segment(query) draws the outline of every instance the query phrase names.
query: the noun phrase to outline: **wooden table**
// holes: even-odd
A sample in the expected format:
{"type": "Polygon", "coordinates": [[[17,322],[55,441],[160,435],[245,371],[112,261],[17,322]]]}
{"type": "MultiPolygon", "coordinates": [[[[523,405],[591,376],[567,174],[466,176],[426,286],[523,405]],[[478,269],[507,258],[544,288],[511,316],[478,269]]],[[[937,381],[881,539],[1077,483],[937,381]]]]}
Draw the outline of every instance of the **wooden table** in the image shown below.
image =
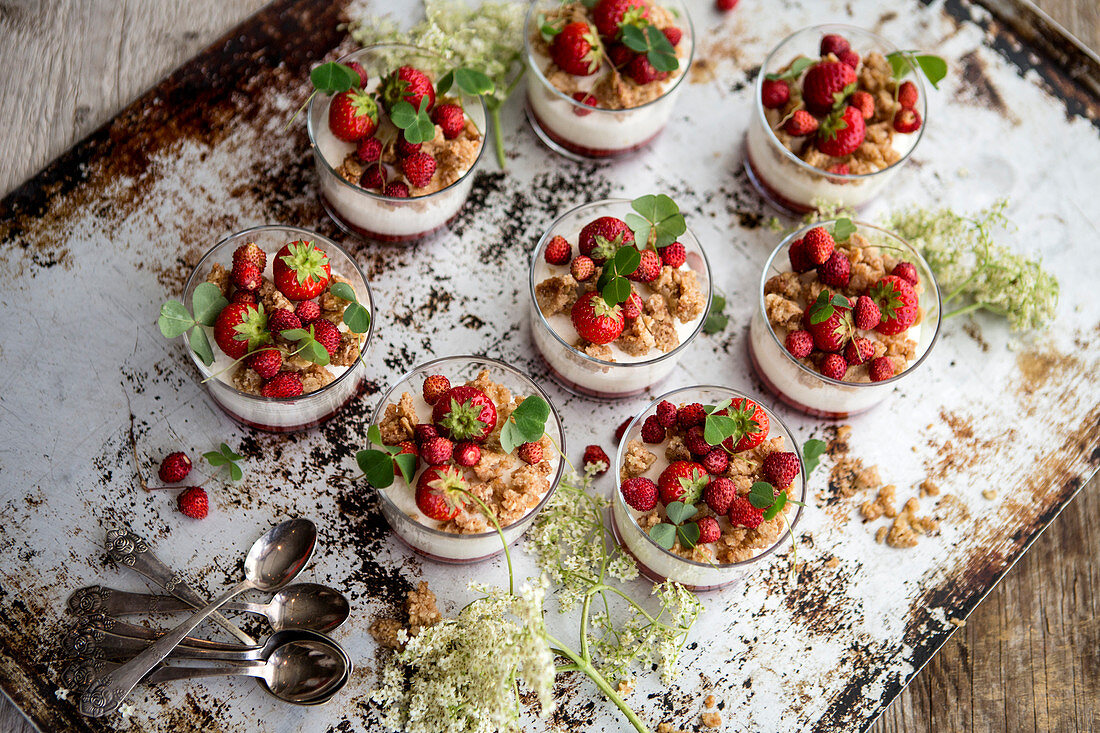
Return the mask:
{"type": "MultiPolygon", "coordinates": [[[[1100,481],[1094,479],[1042,537],[872,728],[877,733],[937,731],[1083,731],[1100,729],[1100,571],[1100,481]]],[[[100,0],[49,3],[42,0],[17,0],[0,5],[0,68],[16,70],[1,82],[0,124],[7,132],[0,141],[0,192],[7,192],[118,111],[133,97],[258,8],[265,0],[161,0],[131,4],[100,0]]],[[[1037,4],[1093,48],[1100,48],[1100,6],[1093,0],[1043,0],[1037,4]]],[[[0,730],[22,733],[33,730],[11,704],[0,700],[0,730]]]]}

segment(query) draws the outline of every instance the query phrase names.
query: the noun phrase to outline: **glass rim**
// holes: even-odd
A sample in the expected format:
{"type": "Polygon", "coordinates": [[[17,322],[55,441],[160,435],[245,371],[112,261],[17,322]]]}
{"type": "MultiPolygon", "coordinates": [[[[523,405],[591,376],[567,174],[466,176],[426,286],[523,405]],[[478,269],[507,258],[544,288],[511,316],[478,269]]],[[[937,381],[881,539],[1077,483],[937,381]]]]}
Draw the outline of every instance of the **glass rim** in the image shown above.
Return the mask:
{"type": "MultiPolygon", "coordinates": [[[[400,386],[410,381],[415,372],[438,365],[458,362],[464,365],[474,362],[484,362],[509,373],[530,385],[534,391],[546,401],[557,424],[560,453],[567,455],[565,431],[558,411],[548,394],[529,376],[515,367],[499,359],[477,354],[460,354],[433,359],[414,366],[403,374],[383,393],[371,414],[370,425],[377,425],[390,398],[400,386]]],[[[432,535],[461,541],[467,539],[474,540],[497,536],[496,528],[481,533],[454,533],[430,527],[409,517],[387,494],[392,486],[384,489],[373,489],[381,501],[385,502],[402,518],[432,535]]],[[[511,524],[501,527],[502,532],[519,524],[539,513],[558,487],[563,476],[566,460],[559,455],[557,471],[551,482],[551,486],[537,504],[519,519],[511,524]]],[[[410,490],[415,491],[415,487],[409,486],[410,490]]]]}
{"type": "MultiPolygon", "coordinates": [[[[782,272],[774,266],[774,262],[779,255],[786,251],[790,243],[811,229],[820,226],[835,225],[839,219],[829,219],[808,224],[786,236],[772,252],[764,266],[760,281],[758,305],[769,334],[787,359],[803,371],[829,384],[853,388],[878,387],[892,383],[905,377],[922,364],[931,352],[938,339],[942,324],[943,312],[943,305],[939,287],[932,269],[917,249],[896,234],[884,228],[857,220],[852,220],[857,228],[856,233],[865,228],[873,230],[894,240],[913,256],[928,277],[926,287],[930,284],[935,298],[935,315],[936,321],[933,334],[924,353],[902,371],[885,380],[866,382],[849,382],[828,377],[808,367],[788,352],[784,342],[780,340],[767,316],[764,290],[771,271],[775,274],[782,272]]],[[[927,310],[923,317],[928,318],[927,310]]]]}
{"type": "MultiPolygon", "coordinates": [[[[348,181],[341,176],[321,152],[317,143],[313,122],[314,105],[323,97],[319,94],[314,94],[309,101],[306,113],[307,134],[315,159],[322,163],[326,172],[337,180],[339,184],[358,194],[364,195],[377,200],[403,205],[407,205],[420,201],[427,201],[456,187],[475,171],[485,151],[487,128],[482,134],[477,156],[465,173],[449,185],[431,193],[418,196],[403,197],[392,197],[376,193],[348,181]]],[[[382,49],[402,49],[437,58],[445,63],[446,59],[439,54],[415,45],[395,43],[380,43],[358,49],[339,58],[336,63],[345,63],[366,52],[382,49]]],[[[483,98],[479,96],[475,97],[481,105],[485,128],[488,127],[488,109],[483,98]]],[[[331,99],[331,95],[323,95],[326,100],[331,99]]]]}
{"type": "Polygon", "coordinates": [[[919,91],[920,114],[922,123],[916,134],[916,138],[909,150],[896,161],[885,167],[868,173],[854,174],[829,173],[825,170],[811,165],[801,159],[780,142],[767,119],[762,102],[762,88],[766,70],[770,68],[774,56],[787,42],[804,33],[831,31],[843,31],[848,34],[857,33],[870,38],[892,52],[900,50],[883,36],[861,27],[842,23],[828,23],[801,28],[791,33],[781,40],[768,54],[759,70],[754,86],[755,92],[754,107],[757,120],[767,131],[766,139],[789,160],[807,172],[846,182],[866,180],[902,165],[909,159],[920,143],[927,125],[927,93],[924,86],[923,73],[912,73],[919,91]]]}
{"type": "Polygon", "coordinates": [[[712,304],[714,289],[710,265],[704,247],[689,226],[684,233],[693,240],[702,258],[707,281],[707,291],[706,306],[695,329],[676,348],[651,359],[634,362],[624,362],[606,361],[589,355],[577,349],[563,338],[549,323],[538,304],[535,292],[536,285],[535,274],[540,254],[558,226],[567,218],[584,210],[609,204],[630,204],[633,199],[617,198],[607,198],[577,206],[563,213],[553,220],[534,248],[529,269],[529,288],[531,304],[538,316],[540,322],[555,339],[575,356],[600,367],[635,368],[652,365],[677,355],[695,340],[702,331],[712,304]]]}
{"type": "MultiPolygon", "coordinates": [[[[188,345],[187,350],[193,362],[206,379],[219,381],[221,385],[231,390],[242,398],[259,402],[275,404],[297,402],[319,396],[338,385],[361,365],[375,330],[376,314],[372,292],[365,274],[354,257],[343,247],[331,239],[314,231],[291,225],[269,224],[250,227],[224,237],[205,253],[193,269],[184,286],[183,297],[192,290],[191,286],[203,265],[223,246],[236,238],[247,237],[260,232],[291,232],[302,235],[307,239],[320,241],[339,252],[351,263],[354,273],[358,275],[366,292],[368,310],[371,317],[371,321],[355,362],[330,382],[319,389],[305,394],[292,397],[269,397],[243,392],[230,382],[221,381],[213,372],[208,373],[210,368],[201,361],[192,349],[188,345]]],[[[201,386],[207,386],[201,381],[201,386]]]]}
{"type": "MultiPolygon", "coordinates": [[[[790,429],[770,407],[756,398],[730,387],[710,384],[702,384],[676,388],[657,397],[633,417],[625,429],[616,454],[614,501],[625,504],[622,496],[620,472],[622,466],[624,451],[629,442],[629,437],[635,426],[640,424],[643,416],[655,409],[660,402],[682,393],[715,390],[727,393],[734,399],[741,398],[749,400],[764,409],[769,419],[769,434],[773,423],[778,423],[784,438],[791,444],[791,450],[798,458],[801,483],[801,492],[797,500],[805,503],[808,478],[801,453],[790,429]]],[[[784,533],[770,546],[751,558],[731,563],[706,563],[682,557],[661,546],[639,526],[637,519],[626,506],[631,528],[643,536],[647,542],[674,560],[699,568],[725,570],[749,565],[774,552],[782,545],[787,537],[794,541],[794,530],[801,518],[804,506],[795,505],[796,511],[793,519],[789,521],[784,533]]]]}

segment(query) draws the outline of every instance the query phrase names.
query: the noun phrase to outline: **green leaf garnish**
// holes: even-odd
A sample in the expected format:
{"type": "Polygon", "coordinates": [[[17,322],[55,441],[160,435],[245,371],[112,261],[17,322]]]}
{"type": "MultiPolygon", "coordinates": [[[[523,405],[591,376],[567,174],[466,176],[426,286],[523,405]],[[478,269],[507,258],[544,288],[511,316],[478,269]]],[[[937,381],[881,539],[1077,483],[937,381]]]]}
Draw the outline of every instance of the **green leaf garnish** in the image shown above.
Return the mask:
{"type": "Polygon", "coordinates": [[[755,507],[761,509],[765,509],[773,505],[775,501],[775,491],[773,485],[767,482],[759,481],[753,484],[750,489],[749,496],[750,503],[755,507]]]}
{"type": "Polygon", "coordinates": [[[326,367],[330,362],[330,356],[326,348],[316,340],[314,328],[311,324],[308,329],[288,329],[280,332],[282,336],[288,340],[297,342],[296,354],[305,360],[326,367]]]}
{"type": "Polygon", "coordinates": [[[597,283],[597,288],[606,303],[611,306],[617,305],[624,302],[630,297],[631,286],[626,276],[632,274],[640,264],[641,255],[635,246],[622,246],[616,251],[614,256],[606,262],[597,283]]]}
{"type": "Polygon", "coordinates": [[[788,498],[786,491],[782,491],[775,497],[774,501],[769,508],[766,509],[763,515],[763,519],[766,521],[771,521],[780,512],[787,502],[788,498]]]}
{"type": "Polygon", "coordinates": [[[421,101],[419,109],[414,109],[410,103],[403,98],[394,104],[389,118],[399,129],[403,130],[404,139],[411,144],[418,144],[432,140],[435,135],[435,127],[427,111],[428,99],[426,95],[421,101]]]}
{"type": "Polygon", "coordinates": [[[402,452],[401,446],[388,446],[383,443],[380,428],[376,425],[371,425],[367,432],[368,441],[372,444],[377,445],[379,449],[364,448],[356,453],[356,462],[370,485],[378,489],[384,489],[392,485],[395,478],[395,465],[406,482],[411,485],[417,459],[415,455],[402,452]]]}
{"type": "Polygon", "coordinates": [[[832,235],[835,241],[840,242],[847,242],[851,235],[857,231],[857,228],[850,218],[841,218],[836,221],[834,225],[832,235]]]}
{"type": "Polygon", "coordinates": [[[170,339],[180,336],[197,323],[182,302],[174,300],[168,300],[161,306],[160,315],[158,319],[158,326],[163,336],[170,339]]]}
{"type": "Polygon", "coordinates": [[[666,523],[660,523],[650,528],[649,535],[658,545],[667,550],[671,550],[675,543],[676,537],[676,526],[666,523]]]}
{"type": "Polygon", "coordinates": [[[681,525],[676,528],[676,534],[682,546],[689,549],[695,547],[698,541],[700,534],[700,529],[698,523],[692,522],[690,523],[681,525]]]}
{"type": "Polygon", "coordinates": [[[370,312],[358,302],[354,290],[347,283],[336,281],[330,285],[329,290],[334,296],[349,302],[343,313],[343,320],[351,332],[358,334],[366,333],[370,329],[371,317],[370,312]]]}
{"type": "Polygon", "coordinates": [[[948,70],[947,62],[942,57],[926,54],[917,54],[913,51],[896,51],[886,56],[890,65],[893,77],[900,80],[911,70],[915,71],[919,69],[926,77],[935,89],[939,89],[937,84],[945,78],[948,70]]]}
{"type": "Polygon", "coordinates": [[[729,317],[723,314],[726,303],[724,296],[716,294],[712,298],[711,307],[703,326],[703,332],[709,334],[719,333],[725,329],[729,321],[729,317]]]}
{"type": "Polygon", "coordinates": [[[191,332],[189,336],[189,343],[191,348],[194,352],[206,366],[212,365],[215,357],[206,333],[201,327],[195,327],[191,332]]]}
{"type": "Polygon", "coordinates": [[[218,315],[228,303],[217,286],[204,282],[197,286],[191,299],[196,315],[193,317],[184,304],[175,300],[167,301],[162,305],[158,319],[158,328],[165,337],[171,339],[182,335],[190,329],[189,345],[204,364],[208,366],[214,362],[214,355],[207,336],[201,326],[213,326],[218,315]]]}
{"type": "Polygon", "coordinates": [[[808,439],[804,445],[803,450],[803,458],[805,470],[808,477],[819,464],[821,455],[825,452],[827,446],[825,442],[817,439],[808,439]]]}
{"type": "Polygon", "coordinates": [[[455,82],[460,89],[468,95],[474,96],[491,95],[495,90],[495,85],[488,75],[478,70],[470,68],[457,68],[454,73],[455,82]]]}
{"type": "Polygon", "coordinates": [[[771,80],[792,80],[798,78],[813,62],[810,58],[802,56],[794,60],[786,72],[766,74],[765,78],[771,80]]]}
{"type": "Polygon", "coordinates": [[[329,94],[337,94],[348,90],[358,85],[361,81],[358,73],[348,66],[335,62],[330,62],[318,66],[310,72],[310,79],[316,91],[329,94]]]}
{"type": "Polygon", "coordinates": [[[623,43],[630,49],[639,53],[645,53],[649,62],[653,65],[656,70],[663,72],[670,72],[676,70],[679,64],[675,53],[675,49],[664,34],[655,26],[642,19],[632,23],[625,23],[621,25],[622,34],[621,38],[623,43]]]}
{"type": "Polygon", "coordinates": [[[633,232],[640,247],[650,247],[658,249],[673,243],[687,230],[686,222],[675,202],[665,194],[643,196],[632,201],[632,207],[638,214],[626,214],[625,221],[633,232]]]}
{"type": "Polygon", "coordinates": [[[196,322],[209,326],[213,326],[219,314],[229,302],[217,286],[206,281],[197,286],[192,297],[192,305],[196,322]]]}
{"type": "Polygon", "coordinates": [[[397,466],[406,482],[412,484],[412,477],[416,467],[417,456],[407,453],[400,453],[394,456],[393,461],[397,466]]]}
{"type": "Polygon", "coordinates": [[[545,432],[546,423],[550,415],[550,408],[548,403],[541,397],[536,394],[525,399],[511,414],[501,429],[500,440],[502,447],[506,453],[511,453],[524,443],[539,441],[545,432]]]}
{"type": "Polygon", "coordinates": [[[682,500],[669,503],[666,507],[666,513],[671,521],[675,524],[681,524],[695,515],[697,510],[693,503],[687,503],[682,500]]]}
{"type": "Polygon", "coordinates": [[[824,322],[833,316],[836,308],[846,308],[850,307],[851,303],[846,297],[839,294],[830,294],[828,290],[822,290],[817,298],[810,308],[810,323],[816,325],[824,322]]]}
{"type": "Polygon", "coordinates": [[[436,96],[438,97],[447,93],[453,85],[454,79],[454,69],[448,71],[442,76],[438,80],[435,87],[436,96]]]}
{"type": "Polygon", "coordinates": [[[213,467],[227,466],[230,474],[230,479],[235,482],[243,479],[243,471],[237,462],[244,458],[232,450],[227,444],[222,442],[217,451],[211,451],[203,454],[203,458],[213,467]]]}

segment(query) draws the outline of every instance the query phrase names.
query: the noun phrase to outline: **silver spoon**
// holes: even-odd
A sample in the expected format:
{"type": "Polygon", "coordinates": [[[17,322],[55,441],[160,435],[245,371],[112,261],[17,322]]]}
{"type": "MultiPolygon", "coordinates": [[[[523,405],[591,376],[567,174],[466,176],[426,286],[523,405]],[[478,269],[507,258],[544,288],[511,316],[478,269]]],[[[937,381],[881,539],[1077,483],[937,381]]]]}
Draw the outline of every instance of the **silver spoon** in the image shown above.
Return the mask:
{"type": "Polygon", "coordinates": [[[317,535],[316,526],[309,520],[297,519],[283,522],[270,530],[253,544],[245,559],[244,566],[245,580],[224,593],[121,667],[107,673],[99,679],[81,696],[79,710],[86,715],[98,717],[115,711],[132,689],[194,629],[205,619],[234,597],[247,590],[276,591],[291,582],[309,561],[315,548],[317,535]]]}
{"type": "MultiPolygon", "coordinates": [[[[331,639],[317,632],[306,630],[288,630],[273,633],[261,644],[247,645],[219,644],[219,648],[212,648],[181,643],[171,650],[165,659],[186,659],[247,662],[259,661],[268,657],[276,647],[291,641],[320,639],[335,645],[331,639]]],[[[89,646],[82,656],[88,658],[125,659],[147,649],[150,645],[148,640],[104,633],[94,646],[89,646]]]]}
{"type": "MultiPolygon", "coordinates": [[[[350,614],[350,607],[346,598],[339,592],[326,586],[313,583],[297,583],[283,588],[266,603],[227,603],[222,609],[265,615],[273,631],[288,629],[309,629],[324,632],[332,631],[345,622],[350,614]]],[[[195,610],[188,603],[170,596],[126,592],[100,586],[92,586],[76,590],[68,600],[69,611],[85,616],[100,614],[110,617],[153,612],[163,613],[195,610]]]]}

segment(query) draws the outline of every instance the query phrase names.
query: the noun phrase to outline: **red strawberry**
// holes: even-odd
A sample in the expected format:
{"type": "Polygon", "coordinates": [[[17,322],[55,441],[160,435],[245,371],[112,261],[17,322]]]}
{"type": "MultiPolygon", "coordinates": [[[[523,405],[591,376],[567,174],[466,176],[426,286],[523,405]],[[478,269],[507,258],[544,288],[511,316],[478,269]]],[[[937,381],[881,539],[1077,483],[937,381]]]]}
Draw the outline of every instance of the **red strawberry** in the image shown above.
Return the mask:
{"type": "Polygon", "coordinates": [[[823,300],[819,298],[805,313],[803,323],[812,336],[816,347],[823,351],[833,353],[840,352],[854,332],[854,327],[849,308],[831,304],[831,297],[827,291],[822,291],[829,298],[823,300]],[[829,309],[833,309],[831,315],[817,323],[812,322],[822,313],[829,309]]]}
{"type": "Polygon", "coordinates": [[[756,403],[751,400],[739,398],[732,401],[731,406],[717,413],[731,417],[738,423],[739,432],[742,436],[737,443],[733,444],[733,438],[727,438],[723,443],[723,447],[730,452],[740,452],[754,448],[761,444],[767,437],[769,430],[769,419],[767,413],[756,403]]]}
{"type": "Polygon", "coordinates": [[[801,469],[801,465],[798,456],[792,452],[780,452],[776,451],[766,456],[763,462],[762,471],[765,479],[774,487],[781,490],[788,488],[801,469]]]}
{"type": "Polygon", "coordinates": [[[477,465],[480,461],[481,454],[479,446],[471,442],[463,441],[455,445],[453,449],[453,456],[455,463],[461,466],[470,467],[477,465]]]}
{"type": "Polygon", "coordinates": [[[615,41],[619,37],[621,25],[629,24],[641,25],[640,21],[649,17],[649,5],[643,0],[599,0],[591,9],[591,16],[600,35],[615,41]]]}
{"type": "Polygon", "coordinates": [[[821,365],[821,373],[825,376],[835,380],[842,381],[846,372],[848,365],[844,357],[839,354],[831,353],[826,355],[821,365]]]}
{"type": "Polygon", "coordinates": [[[705,490],[703,497],[708,507],[718,515],[726,514],[732,501],[737,495],[736,486],[731,479],[724,477],[717,477],[710,481],[705,490]]]}
{"type": "Polygon", "coordinates": [[[177,500],[177,505],[180,512],[186,516],[193,519],[204,519],[208,514],[208,499],[207,494],[202,487],[189,487],[178,495],[177,500]]]}
{"type": "Polygon", "coordinates": [[[328,353],[330,357],[334,356],[339,346],[341,337],[339,330],[332,322],[325,319],[319,319],[309,326],[313,329],[314,339],[323,346],[328,353]]]}
{"type": "Polygon", "coordinates": [[[657,70],[649,60],[647,55],[639,54],[632,59],[626,68],[626,75],[639,85],[644,85],[656,81],[664,80],[668,77],[669,72],[661,71],[657,70]]]}
{"type": "Polygon", "coordinates": [[[392,182],[387,184],[384,190],[384,195],[391,198],[409,198],[409,187],[403,182],[392,182]]]}
{"type": "Polygon", "coordinates": [[[701,403],[690,403],[680,407],[677,412],[677,422],[680,427],[686,431],[694,426],[703,424],[706,417],[706,413],[701,403]]]}
{"type": "Polygon", "coordinates": [[[596,466],[601,463],[603,468],[598,468],[593,475],[601,475],[609,469],[610,465],[610,461],[605,451],[599,445],[590,445],[585,448],[582,461],[582,466],[587,469],[590,466],[596,466]]]}
{"type": "Polygon", "coordinates": [[[860,55],[853,50],[849,49],[838,54],[838,59],[845,64],[854,70],[858,68],[860,61],[860,55]]]}
{"type": "Polygon", "coordinates": [[[668,428],[674,427],[677,423],[677,409],[672,403],[666,400],[662,400],[657,406],[655,414],[663,427],[668,428]]]}
{"type": "Polygon", "coordinates": [[[827,155],[835,157],[842,157],[854,153],[864,141],[866,134],[866,126],[860,110],[848,105],[839,116],[835,113],[830,115],[822,125],[815,142],[818,149],[827,155]]]}
{"type": "Polygon", "coordinates": [[[662,33],[665,35],[669,42],[673,47],[677,46],[682,38],[682,30],[674,26],[670,26],[662,29],[662,33]]]}
{"type": "Polygon", "coordinates": [[[537,442],[525,442],[518,447],[516,451],[517,457],[521,460],[530,465],[536,465],[542,460],[543,452],[541,444],[537,442]]]}
{"type": "Polygon", "coordinates": [[[856,336],[847,344],[843,352],[845,361],[851,365],[858,365],[867,361],[873,357],[874,353],[874,344],[871,340],[864,337],[856,336]]]}
{"type": "Polygon", "coordinates": [[[736,496],[730,503],[727,516],[732,526],[736,528],[742,527],[750,529],[758,528],[763,520],[763,510],[755,508],[746,496],[736,496]]]}
{"type": "Polygon", "coordinates": [[[250,305],[257,305],[257,300],[254,293],[242,290],[236,290],[230,298],[230,303],[234,303],[250,305]]]}
{"type": "Polygon", "coordinates": [[[394,143],[394,153],[399,159],[403,159],[421,151],[423,143],[412,143],[406,140],[402,135],[397,138],[394,143]]]}
{"type": "Polygon", "coordinates": [[[378,118],[377,104],[371,96],[359,90],[353,89],[336,94],[330,104],[328,121],[331,132],[336,138],[348,142],[356,142],[373,134],[377,128],[378,118]]]}
{"type": "Polygon", "coordinates": [[[897,101],[902,108],[908,108],[915,109],[918,101],[918,91],[916,85],[911,81],[905,81],[899,86],[897,96],[897,101]]]}
{"type": "Polygon", "coordinates": [[[572,111],[576,116],[581,117],[588,116],[593,111],[584,107],[598,107],[598,100],[594,95],[579,91],[572,94],[573,99],[584,106],[575,106],[572,111]]]}
{"type": "Polygon", "coordinates": [[[626,301],[622,305],[622,312],[624,317],[627,321],[631,321],[642,315],[644,309],[644,305],[638,293],[632,290],[626,301]]]}
{"type": "Polygon", "coordinates": [[[824,57],[830,54],[837,55],[850,48],[850,44],[847,39],[838,34],[827,34],[822,37],[820,44],[820,55],[824,57]]]}
{"type": "Polygon", "coordinates": [[[383,105],[388,112],[392,112],[393,106],[399,101],[403,99],[409,103],[415,110],[419,110],[423,101],[427,101],[426,108],[429,112],[435,104],[435,92],[432,82],[425,73],[409,66],[402,66],[383,79],[379,88],[383,105]]]}
{"type": "Polygon", "coordinates": [[[363,175],[359,183],[363,188],[375,190],[382,190],[386,188],[386,174],[383,168],[372,164],[363,175]]]}
{"type": "Polygon", "coordinates": [[[835,241],[830,233],[824,228],[819,226],[808,231],[803,240],[807,259],[814,265],[822,265],[830,258],[834,251],[835,241]]]}
{"type": "Polygon", "coordinates": [[[641,252],[640,262],[635,271],[627,275],[627,279],[637,282],[649,283],[656,279],[660,274],[662,263],[660,255],[655,251],[651,249],[646,249],[641,252]]]}
{"type": "Polygon", "coordinates": [[[874,328],[881,322],[881,314],[878,306],[871,298],[865,295],[861,295],[857,300],[853,313],[855,326],[862,330],[869,330],[874,328]]]}
{"type": "Polygon", "coordinates": [[[655,508],[658,500],[658,486],[651,480],[644,477],[635,477],[622,482],[620,490],[627,505],[640,512],[648,512],[655,508]]]}
{"type": "Polygon", "coordinates": [[[715,0],[715,5],[718,10],[724,12],[728,12],[733,10],[740,0],[715,0]]]}
{"type": "Polygon", "coordinates": [[[300,240],[285,245],[276,255],[273,267],[273,278],[275,286],[289,299],[294,301],[309,300],[320,296],[328,287],[331,275],[328,255],[309,241],[300,240]]]}
{"type": "Polygon", "coordinates": [[[439,434],[435,426],[428,423],[421,423],[414,426],[414,440],[419,445],[423,445],[429,440],[438,436],[439,434]]]}
{"type": "Polygon", "coordinates": [[[650,415],[644,420],[641,432],[641,437],[644,442],[650,444],[658,444],[663,442],[666,437],[666,431],[655,415],[650,415]]]}
{"type": "Polygon", "coordinates": [[[429,184],[435,172],[437,166],[436,161],[428,152],[417,152],[401,160],[401,170],[405,177],[412,186],[422,188],[429,184]]]}
{"type": "Polygon", "coordinates": [[[920,115],[916,110],[909,108],[901,108],[895,115],[893,122],[894,129],[900,133],[906,134],[915,132],[921,127],[921,119],[920,115]]]}
{"type": "Polygon", "coordinates": [[[908,329],[916,322],[919,311],[919,303],[918,296],[907,281],[896,275],[889,275],[880,279],[869,291],[869,295],[879,307],[883,319],[875,329],[879,332],[886,335],[898,334],[908,329]]]}
{"type": "Polygon", "coordinates": [[[238,247],[233,254],[232,259],[234,267],[243,262],[249,262],[255,265],[261,272],[266,268],[267,258],[265,251],[254,243],[250,242],[238,247]]]}
{"type": "Polygon", "coordinates": [[[714,447],[707,442],[704,437],[704,429],[702,425],[695,425],[688,430],[684,436],[684,444],[693,455],[702,457],[707,455],[714,447]]]}
{"type": "Polygon", "coordinates": [[[637,53],[620,43],[607,43],[605,47],[608,59],[613,66],[617,69],[624,69],[636,55],[637,53]]]}
{"type": "Polygon", "coordinates": [[[321,317],[321,309],[317,302],[312,300],[303,300],[297,304],[294,310],[295,314],[303,324],[309,324],[321,317]]]}
{"type": "Polygon", "coordinates": [[[417,481],[415,498],[418,509],[429,518],[438,521],[449,521],[459,513],[464,505],[464,495],[455,489],[468,489],[468,484],[459,469],[450,465],[435,465],[427,468],[421,473],[417,481]]]}
{"type": "Polygon", "coordinates": [[[280,333],[283,331],[301,328],[303,324],[294,312],[288,309],[277,309],[271,315],[268,322],[268,327],[271,333],[280,333]]]}
{"type": "Polygon", "coordinates": [[[633,418],[627,418],[619,424],[614,435],[616,443],[621,442],[623,437],[633,418]]]}
{"type": "Polygon", "coordinates": [[[809,258],[806,251],[805,242],[805,238],[794,241],[788,248],[788,254],[792,270],[797,273],[802,273],[814,268],[815,264],[809,258]]]}
{"type": "Polygon", "coordinates": [[[850,278],[850,263],[847,257],[838,251],[834,251],[825,263],[818,267],[818,276],[824,284],[834,288],[846,288],[850,278]]]}
{"type": "Polygon", "coordinates": [[[442,129],[444,137],[449,140],[456,138],[465,129],[465,115],[462,107],[456,104],[447,103],[438,105],[434,108],[431,114],[431,120],[442,129]]]}
{"type": "Polygon", "coordinates": [[[572,276],[576,281],[581,282],[588,280],[594,273],[595,265],[590,257],[583,255],[578,255],[570,265],[570,271],[572,276]]]}
{"type": "Polygon", "coordinates": [[[716,448],[707,453],[702,460],[702,464],[709,474],[719,475],[725,472],[728,467],[728,454],[723,448],[716,448]]]}
{"type": "Polygon", "coordinates": [[[563,265],[569,262],[572,255],[571,246],[567,240],[559,235],[553,237],[544,249],[544,259],[548,264],[557,265],[563,265]]]}
{"type": "Polygon", "coordinates": [[[583,227],[579,235],[579,247],[581,254],[591,257],[596,264],[601,265],[608,259],[614,256],[620,246],[634,243],[634,235],[625,222],[614,217],[605,216],[596,219],[583,227]]]}
{"type": "Polygon", "coordinates": [[[857,79],[854,69],[848,65],[839,61],[825,61],[812,66],[806,73],[803,79],[803,99],[809,111],[818,114],[826,114],[841,100],[854,89],[857,79]]]}
{"type": "Polygon", "coordinates": [[[903,261],[895,265],[890,274],[898,276],[905,280],[915,287],[920,281],[918,273],[914,264],[910,262],[903,261]]]}
{"type": "Polygon", "coordinates": [[[661,473],[658,480],[658,484],[661,503],[666,505],[675,501],[683,500],[687,503],[693,504],[699,501],[707,484],[710,479],[705,469],[697,463],[688,461],[673,461],[661,473]]]}
{"type": "Polygon", "coordinates": [[[497,420],[497,410],[491,398],[478,388],[466,385],[458,385],[439,396],[433,407],[432,420],[442,434],[458,441],[465,440],[482,441],[494,430],[497,420]]]}
{"type": "Polygon", "coordinates": [[[762,103],[765,108],[770,109],[776,109],[782,107],[789,101],[790,95],[790,90],[786,81],[779,79],[765,79],[762,84],[762,103]]]}
{"type": "Polygon", "coordinates": [[[583,21],[568,23],[551,41],[550,56],[557,66],[567,73],[579,76],[589,76],[599,70],[601,57],[599,42],[591,26],[583,21]]]}
{"type": "Polygon", "coordinates": [[[421,445],[420,455],[427,464],[432,465],[440,465],[446,463],[451,460],[454,450],[454,445],[451,440],[441,436],[437,436],[430,439],[421,445]]]}
{"type": "Polygon", "coordinates": [[[350,61],[343,64],[356,72],[359,78],[359,87],[361,88],[365,87],[369,79],[368,71],[359,63],[354,61],[350,61]]]}
{"type": "Polygon", "coordinates": [[[158,474],[160,479],[166,483],[175,483],[183,480],[190,472],[192,467],[192,463],[189,457],[183,452],[173,452],[164,458],[159,468],[158,474]]]}
{"type": "Polygon", "coordinates": [[[797,358],[803,358],[808,356],[813,351],[814,345],[812,336],[807,330],[796,330],[788,333],[785,342],[786,350],[797,358]]]}
{"type": "Polygon", "coordinates": [[[277,349],[264,349],[249,357],[248,362],[248,366],[252,369],[264,380],[270,380],[280,371],[283,362],[282,353],[277,349]]]}
{"type": "Polygon", "coordinates": [[[356,154],[359,160],[364,163],[375,163],[380,159],[383,148],[381,141],[376,137],[366,137],[358,143],[356,150],[356,154]]]}
{"type": "Polygon", "coordinates": [[[864,120],[869,120],[874,116],[875,108],[874,97],[868,92],[860,90],[853,93],[848,103],[859,110],[864,120]]]}
{"type": "Polygon", "coordinates": [[[267,318],[261,305],[253,305],[230,303],[219,313],[214,326],[214,339],[223,352],[232,359],[238,359],[270,339],[267,318]]]}
{"type": "Polygon", "coordinates": [[[699,536],[695,543],[698,545],[707,544],[715,542],[719,540],[721,536],[720,526],[714,516],[705,516],[696,521],[699,528],[699,536]]]}
{"type": "Polygon", "coordinates": [[[833,165],[826,169],[828,173],[839,175],[849,175],[850,171],[850,167],[845,163],[839,163],[833,165]]]}
{"type": "Polygon", "coordinates": [[[784,130],[789,134],[795,137],[800,137],[812,134],[819,128],[819,121],[811,114],[805,110],[801,109],[794,112],[784,125],[784,130]]]}
{"type": "Polygon", "coordinates": [[[303,393],[303,385],[300,375],[296,372],[280,372],[261,388],[261,395],[268,398],[287,398],[299,396],[303,393]]]}
{"type": "Polygon", "coordinates": [[[869,376],[871,380],[876,382],[885,380],[894,376],[894,366],[889,357],[884,356],[873,359],[870,363],[869,370],[869,376]]]}
{"type": "Polygon", "coordinates": [[[598,291],[590,291],[578,299],[571,309],[571,318],[575,329],[582,338],[594,344],[605,344],[615,340],[621,334],[625,324],[625,320],[618,305],[609,306],[598,291]]]}
{"type": "Polygon", "coordinates": [[[451,389],[451,384],[448,378],[443,375],[435,374],[427,377],[423,384],[422,391],[422,395],[426,403],[434,406],[440,397],[451,389]]]}
{"type": "Polygon", "coordinates": [[[247,292],[253,292],[259,289],[263,282],[262,271],[254,264],[250,262],[241,262],[234,265],[231,272],[231,278],[233,282],[239,290],[247,292]]]}
{"type": "Polygon", "coordinates": [[[675,269],[681,267],[686,261],[686,249],[682,243],[678,242],[674,242],[661,249],[660,254],[662,263],[675,269]]]}

